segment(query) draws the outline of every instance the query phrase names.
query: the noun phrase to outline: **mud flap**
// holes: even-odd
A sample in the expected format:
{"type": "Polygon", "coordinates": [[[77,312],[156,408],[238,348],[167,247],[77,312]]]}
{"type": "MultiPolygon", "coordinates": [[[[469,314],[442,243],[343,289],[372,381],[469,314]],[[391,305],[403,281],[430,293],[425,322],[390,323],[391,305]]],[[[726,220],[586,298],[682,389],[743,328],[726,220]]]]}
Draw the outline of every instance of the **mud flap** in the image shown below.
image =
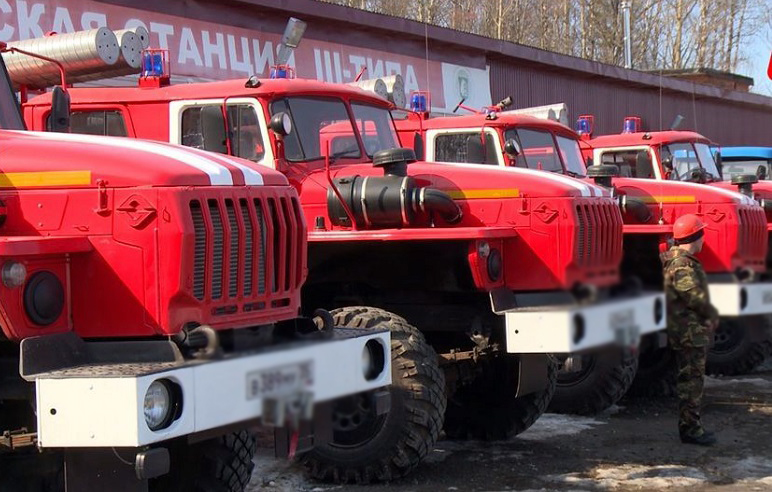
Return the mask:
{"type": "Polygon", "coordinates": [[[548,387],[549,383],[548,367],[549,363],[549,356],[545,354],[521,354],[519,357],[519,363],[518,384],[516,396],[518,397],[544,390],[548,387]]]}
{"type": "Polygon", "coordinates": [[[276,458],[287,458],[294,454],[306,452],[317,446],[330,442],[332,438],[332,402],[317,403],[314,408],[312,420],[300,420],[298,429],[293,429],[289,426],[275,427],[274,432],[275,454],[276,458]],[[297,439],[293,446],[292,440],[297,439]]]}
{"type": "Polygon", "coordinates": [[[156,448],[137,453],[136,448],[129,449],[123,448],[104,449],[70,448],[65,451],[65,486],[67,491],[106,490],[119,490],[127,492],[143,492],[148,490],[148,478],[154,478],[168,473],[170,464],[168,451],[164,448],[156,448]]]}

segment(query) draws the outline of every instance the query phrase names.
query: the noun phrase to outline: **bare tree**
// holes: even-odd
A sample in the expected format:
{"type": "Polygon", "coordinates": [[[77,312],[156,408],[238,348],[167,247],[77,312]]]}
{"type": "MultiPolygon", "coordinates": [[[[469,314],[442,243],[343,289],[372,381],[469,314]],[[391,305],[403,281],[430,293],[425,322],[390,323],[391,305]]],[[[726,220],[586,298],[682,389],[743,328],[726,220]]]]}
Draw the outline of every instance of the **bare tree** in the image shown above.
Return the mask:
{"type": "MultiPolygon", "coordinates": [[[[624,57],[622,17],[620,10],[620,0],[323,0],[338,4],[406,18],[481,35],[608,63],[622,65],[624,57]]],[[[767,4],[768,0],[632,0],[632,19],[633,67],[641,70],[699,68],[712,68],[728,71],[736,71],[746,57],[744,42],[762,26],[772,22],[772,11],[767,4]]]]}

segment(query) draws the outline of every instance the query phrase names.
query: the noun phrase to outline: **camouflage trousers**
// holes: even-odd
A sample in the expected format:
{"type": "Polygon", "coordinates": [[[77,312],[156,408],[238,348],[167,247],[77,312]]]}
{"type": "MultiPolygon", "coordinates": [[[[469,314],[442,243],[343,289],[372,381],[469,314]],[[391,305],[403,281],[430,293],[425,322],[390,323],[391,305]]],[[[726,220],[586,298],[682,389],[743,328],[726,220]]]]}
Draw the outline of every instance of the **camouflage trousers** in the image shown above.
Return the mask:
{"type": "Polygon", "coordinates": [[[676,386],[679,403],[679,435],[700,436],[703,431],[700,414],[703,392],[707,350],[707,346],[701,347],[682,347],[675,351],[678,372],[676,386]]]}

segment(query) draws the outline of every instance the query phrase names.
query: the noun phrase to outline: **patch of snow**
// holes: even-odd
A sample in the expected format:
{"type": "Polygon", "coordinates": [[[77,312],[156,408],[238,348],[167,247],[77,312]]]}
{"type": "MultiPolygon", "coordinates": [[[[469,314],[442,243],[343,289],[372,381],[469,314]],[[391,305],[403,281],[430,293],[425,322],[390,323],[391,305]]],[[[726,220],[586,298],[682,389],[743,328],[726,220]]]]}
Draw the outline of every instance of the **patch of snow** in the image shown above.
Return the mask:
{"type": "Polygon", "coordinates": [[[618,467],[600,466],[585,473],[574,473],[562,475],[553,475],[544,477],[550,481],[591,488],[598,488],[610,490],[638,488],[644,488],[653,490],[674,487],[695,487],[706,483],[708,479],[702,471],[696,468],[678,465],[661,465],[655,466],[633,465],[623,465],[618,467]]]}
{"type": "Polygon", "coordinates": [[[270,450],[260,450],[254,460],[255,466],[250,483],[245,490],[245,492],[269,491],[284,492],[296,491],[301,492],[324,492],[342,488],[339,486],[324,486],[307,478],[301,466],[289,460],[274,458],[270,450]]]}
{"type": "Polygon", "coordinates": [[[532,440],[542,440],[555,437],[574,435],[606,423],[602,421],[592,418],[571,415],[553,414],[544,414],[526,431],[518,436],[519,439],[532,440]]]}
{"type": "Polygon", "coordinates": [[[722,473],[736,480],[768,480],[772,481],[772,459],[758,456],[751,456],[740,459],[736,459],[720,458],[716,460],[720,465],[722,473]]]}
{"type": "Polygon", "coordinates": [[[626,407],[614,404],[609,407],[603,411],[598,415],[605,417],[606,417],[617,414],[624,410],[626,407]]]}
{"type": "Polygon", "coordinates": [[[705,382],[705,388],[717,388],[737,385],[742,384],[748,384],[760,387],[772,387],[772,381],[766,379],[760,378],[734,379],[721,379],[713,377],[706,377],[705,382]]]}
{"type": "Polygon", "coordinates": [[[772,357],[768,357],[763,363],[756,367],[756,369],[752,372],[772,372],[772,357]]]}

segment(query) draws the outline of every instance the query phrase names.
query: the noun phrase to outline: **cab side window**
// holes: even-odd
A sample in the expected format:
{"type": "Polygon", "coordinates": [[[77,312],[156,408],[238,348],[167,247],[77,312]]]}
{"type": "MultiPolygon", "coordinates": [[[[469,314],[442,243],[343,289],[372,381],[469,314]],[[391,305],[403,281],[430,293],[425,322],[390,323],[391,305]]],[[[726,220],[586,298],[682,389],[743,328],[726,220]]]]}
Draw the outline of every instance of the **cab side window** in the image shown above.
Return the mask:
{"type": "MultiPolygon", "coordinates": [[[[230,131],[231,148],[233,155],[255,161],[262,159],[265,153],[261,131],[258,118],[254,108],[250,105],[243,104],[241,105],[228,105],[228,127],[230,131]]],[[[182,113],[181,132],[181,141],[182,145],[205,150],[212,150],[205,148],[203,130],[201,119],[201,106],[185,108],[182,113]]]]}
{"type": "Polygon", "coordinates": [[[484,146],[479,132],[467,132],[463,133],[449,133],[436,135],[434,140],[435,148],[435,161],[442,162],[473,163],[479,164],[498,165],[497,153],[494,140],[491,134],[486,133],[484,146]]]}
{"type": "Polygon", "coordinates": [[[638,151],[634,150],[625,150],[627,151],[604,152],[601,157],[601,164],[608,165],[613,165],[617,166],[621,177],[636,177],[636,160],[638,151]]]}
{"type": "MultiPolygon", "coordinates": [[[[126,127],[122,113],[117,110],[87,110],[85,111],[73,111],[71,114],[71,131],[74,133],[107,136],[127,136],[127,132],[126,127]]],[[[50,131],[51,125],[50,114],[46,121],[47,130],[50,131]]]]}

